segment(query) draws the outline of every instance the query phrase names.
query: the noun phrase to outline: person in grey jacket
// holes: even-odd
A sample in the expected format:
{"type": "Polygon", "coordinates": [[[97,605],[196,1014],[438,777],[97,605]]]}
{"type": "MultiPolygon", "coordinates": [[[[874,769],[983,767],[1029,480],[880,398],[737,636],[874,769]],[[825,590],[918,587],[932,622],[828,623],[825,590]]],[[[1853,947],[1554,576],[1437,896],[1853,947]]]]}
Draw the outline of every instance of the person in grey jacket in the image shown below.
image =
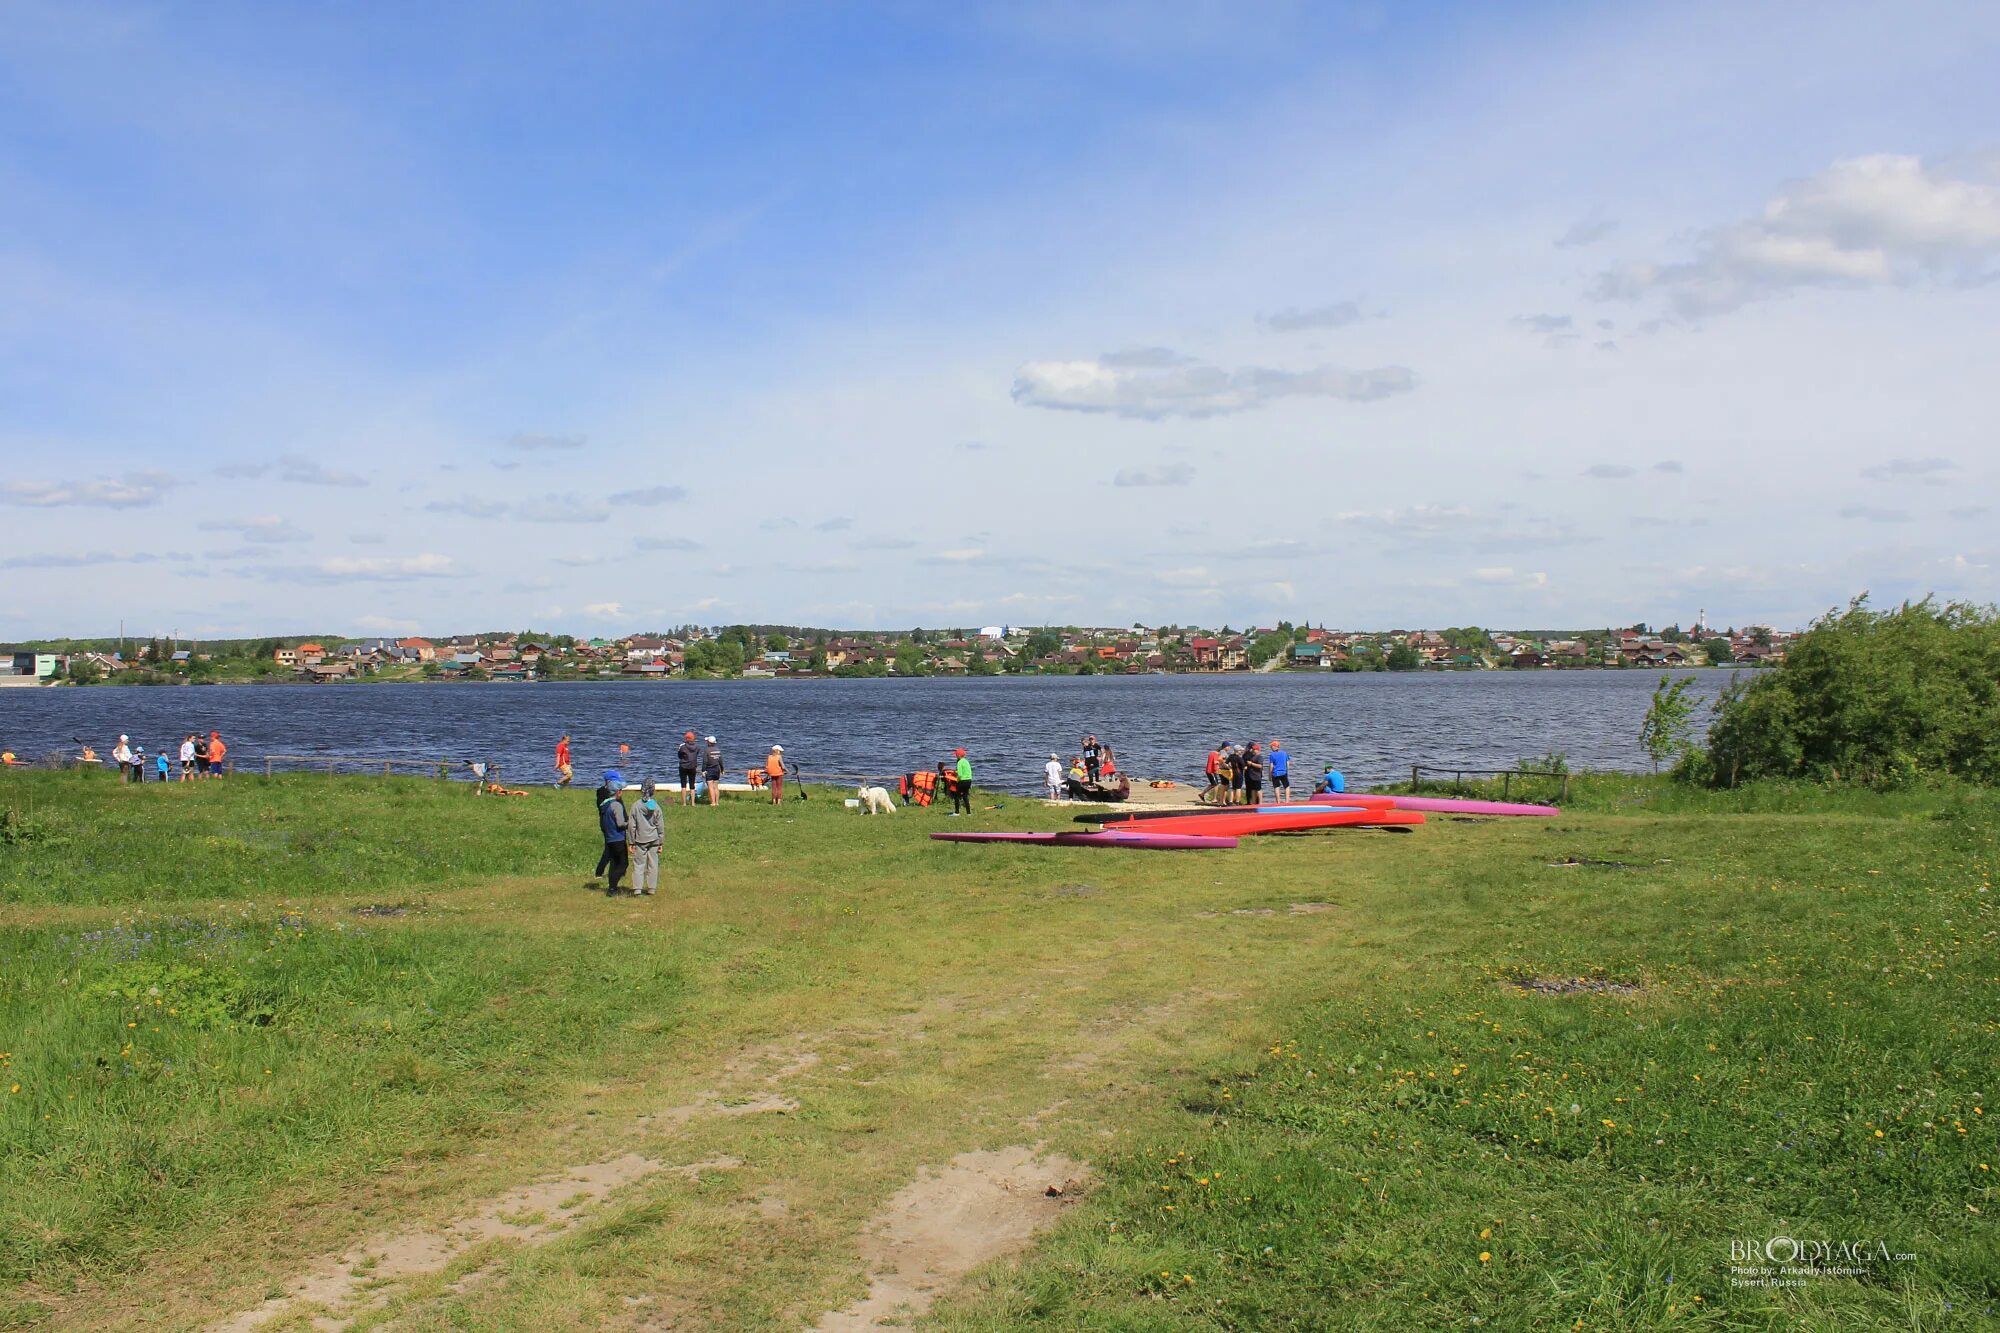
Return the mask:
{"type": "Polygon", "coordinates": [[[654,895],[659,881],[660,860],[665,831],[663,810],[656,798],[656,787],[653,779],[646,779],[642,784],[640,800],[630,809],[627,831],[630,847],[633,896],[654,895]]]}

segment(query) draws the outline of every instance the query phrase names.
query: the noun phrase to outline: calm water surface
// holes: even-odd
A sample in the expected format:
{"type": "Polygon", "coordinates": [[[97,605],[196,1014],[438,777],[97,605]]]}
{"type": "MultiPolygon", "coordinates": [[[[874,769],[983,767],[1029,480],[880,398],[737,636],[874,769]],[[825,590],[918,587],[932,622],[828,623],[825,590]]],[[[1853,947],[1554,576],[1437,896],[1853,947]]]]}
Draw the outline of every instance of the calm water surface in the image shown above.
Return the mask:
{"type": "MultiPolygon", "coordinates": [[[[548,781],[554,741],[571,732],[580,777],[617,762],[628,775],[673,776],[673,749],[684,729],[718,736],[731,770],[741,771],[778,741],[806,773],[894,774],[944,758],[955,745],[968,747],[982,785],[1030,791],[1050,750],[1068,759],[1087,730],[1114,745],[1123,768],[1141,777],[1195,778],[1211,745],[1223,740],[1283,738],[1301,775],[1331,761],[1360,783],[1406,777],[1411,762],[1493,768],[1554,749],[1568,754],[1572,767],[1639,770],[1648,766],[1636,735],[1659,673],[1644,671],[1072,677],[538,684],[424,684],[0,689],[0,746],[32,758],[86,739],[106,756],[121,731],[154,752],[192,730],[221,730],[239,767],[260,767],[264,753],[498,760],[512,782],[548,781]]],[[[1690,671],[1704,700],[1714,697],[1729,671],[1690,671]]]]}

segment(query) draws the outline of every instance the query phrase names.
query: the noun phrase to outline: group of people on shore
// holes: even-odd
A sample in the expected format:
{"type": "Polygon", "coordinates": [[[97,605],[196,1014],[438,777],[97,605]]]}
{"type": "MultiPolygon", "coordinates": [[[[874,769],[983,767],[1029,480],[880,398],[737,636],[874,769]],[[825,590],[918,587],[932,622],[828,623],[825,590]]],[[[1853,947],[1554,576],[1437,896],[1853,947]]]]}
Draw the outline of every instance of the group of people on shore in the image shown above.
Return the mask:
{"type": "Polygon", "coordinates": [[[1080,747],[1065,767],[1057,752],[1051,752],[1042,770],[1047,798],[1053,801],[1072,800],[1123,800],[1130,792],[1129,779],[1119,772],[1113,747],[1092,733],[1083,737],[1080,747]]]}
{"type": "MultiPolygon", "coordinates": [[[[121,782],[135,784],[151,781],[164,782],[177,780],[183,782],[222,777],[227,770],[226,760],[228,748],[218,731],[212,731],[206,735],[188,732],[172,753],[164,746],[149,759],[146,747],[133,742],[128,734],[121,734],[111,752],[111,758],[118,768],[121,782]]],[[[86,744],[81,747],[78,762],[88,764],[102,763],[94,748],[86,744]]]]}
{"type": "MultiPolygon", "coordinates": [[[[675,751],[680,805],[691,806],[705,798],[708,805],[718,805],[726,764],[717,736],[710,734],[698,741],[695,730],[686,730],[675,751]]],[[[768,790],[773,804],[781,802],[786,776],[798,777],[796,766],[786,759],[783,745],[773,744],[762,761],[746,773],[746,786],[768,790]]],[[[557,742],[554,753],[555,787],[569,788],[575,776],[571,734],[565,733],[557,742]]],[[[631,745],[619,745],[620,763],[629,761],[631,745]]]]}
{"type": "MultiPolygon", "coordinates": [[[[1292,799],[1291,758],[1280,740],[1274,738],[1265,745],[1255,740],[1238,743],[1223,741],[1208,753],[1205,768],[1206,784],[1198,799],[1209,805],[1261,805],[1267,784],[1274,802],[1292,799]]],[[[1345,777],[1331,764],[1327,764],[1312,790],[1313,794],[1345,791],[1345,777]]]]}

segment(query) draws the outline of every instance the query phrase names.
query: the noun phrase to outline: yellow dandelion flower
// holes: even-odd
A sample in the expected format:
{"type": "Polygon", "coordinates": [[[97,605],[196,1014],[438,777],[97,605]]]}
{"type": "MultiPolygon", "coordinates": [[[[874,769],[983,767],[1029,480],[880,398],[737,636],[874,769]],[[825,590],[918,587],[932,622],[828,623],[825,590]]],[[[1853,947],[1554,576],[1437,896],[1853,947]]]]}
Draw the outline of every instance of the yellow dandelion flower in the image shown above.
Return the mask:
{"type": "Polygon", "coordinates": [[[1491,1262],[1491,1254],[1487,1251],[1482,1251],[1479,1255],[1479,1260],[1482,1264],[1491,1262]]]}

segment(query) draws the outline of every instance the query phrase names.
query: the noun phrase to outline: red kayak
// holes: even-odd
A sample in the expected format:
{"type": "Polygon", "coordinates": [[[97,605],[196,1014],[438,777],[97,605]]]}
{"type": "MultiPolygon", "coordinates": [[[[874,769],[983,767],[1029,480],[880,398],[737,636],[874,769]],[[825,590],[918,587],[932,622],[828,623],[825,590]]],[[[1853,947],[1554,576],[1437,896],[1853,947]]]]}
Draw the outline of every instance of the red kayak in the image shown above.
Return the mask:
{"type": "Polygon", "coordinates": [[[1149,829],[1144,832],[1105,831],[1093,833],[1073,832],[1023,832],[1007,831],[935,832],[929,835],[933,840],[984,843],[1021,843],[1044,846],[1116,848],[1145,850],[1229,849],[1239,845],[1234,836],[1208,836],[1172,831],[1155,832],[1149,829]]]}
{"type": "Polygon", "coordinates": [[[1125,810],[1073,816],[1074,822],[1121,826],[1150,827],[1153,822],[1166,819],[1208,818],[1257,814],[1266,817],[1316,807],[1385,811],[1398,808],[1395,798],[1387,796],[1332,796],[1322,794],[1299,801],[1278,801],[1252,806],[1224,806],[1199,809],[1125,810]]]}
{"type": "Polygon", "coordinates": [[[1247,808],[1243,810],[1192,814],[1179,818],[1148,820],[1141,826],[1145,834],[1176,833],[1237,836],[1338,827],[1366,827],[1420,825],[1426,821],[1421,813],[1392,810],[1368,809],[1285,810],[1263,813],[1247,808]]]}

